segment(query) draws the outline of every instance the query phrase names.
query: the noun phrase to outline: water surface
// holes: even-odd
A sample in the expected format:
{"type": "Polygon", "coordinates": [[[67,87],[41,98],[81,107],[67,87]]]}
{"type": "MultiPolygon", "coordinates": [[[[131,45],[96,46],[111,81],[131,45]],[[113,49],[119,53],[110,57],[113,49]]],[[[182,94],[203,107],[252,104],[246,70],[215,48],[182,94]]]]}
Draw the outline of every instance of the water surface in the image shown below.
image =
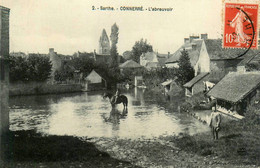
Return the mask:
{"type": "MultiPolygon", "coordinates": [[[[33,96],[11,97],[9,102],[10,108],[10,130],[24,130],[35,129],[39,132],[56,135],[72,135],[77,136],[100,137],[138,138],[150,138],[171,135],[177,135],[181,133],[193,134],[208,131],[208,127],[195,119],[185,114],[182,114],[176,111],[167,111],[152,98],[146,95],[147,94],[145,90],[140,90],[134,89],[123,93],[128,97],[129,103],[128,109],[124,110],[122,104],[118,105],[116,109],[112,109],[108,99],[102,99],[102,92],[88,93],[67,94],[55,95],[33,96]]],[[[168,103],[174,103],[174,99],[173,102],[168,103]]]]}

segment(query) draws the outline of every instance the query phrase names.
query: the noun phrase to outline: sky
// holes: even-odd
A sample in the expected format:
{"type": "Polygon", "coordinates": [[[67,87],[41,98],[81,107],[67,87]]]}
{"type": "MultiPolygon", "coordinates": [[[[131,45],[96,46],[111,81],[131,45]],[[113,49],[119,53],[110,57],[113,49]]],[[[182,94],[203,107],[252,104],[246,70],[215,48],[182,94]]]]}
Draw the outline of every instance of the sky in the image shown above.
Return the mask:
{"type": "Polygon", "coordinates": [[[21,51],[26,53],[30,52],[48,53],[49,48],[54,48],[57,53],[64,54],[72,54],[77,51],[86,52],[92,52],[98,49],[98,42],[103,29],[106,29],[108,36],[111,34],[111,27],[115,22],[119,28],[119,38],[117,46],[120,55],[127,50],[131,50],[136,41],[142,38],[146,39],[152,45],[154,50],[163,53],[174,52],[183,44],[184,38],[192,34],[199,35],[202,33],[208,33],[208,38],[220,38],[222,33],[221,26],[221,20],[222,0],[72,0],[1,0],[0,5],[7,7],[11,9],[10,20],[10,52],[16,52],[21,51]],[[92,6],[98,7],[103,6],[109,6],[117,8],[121,6],[142,6],[145,8],[152,7],[173,8],[172,12],[126,11],[106,11],[92,10],[92,6]]]}

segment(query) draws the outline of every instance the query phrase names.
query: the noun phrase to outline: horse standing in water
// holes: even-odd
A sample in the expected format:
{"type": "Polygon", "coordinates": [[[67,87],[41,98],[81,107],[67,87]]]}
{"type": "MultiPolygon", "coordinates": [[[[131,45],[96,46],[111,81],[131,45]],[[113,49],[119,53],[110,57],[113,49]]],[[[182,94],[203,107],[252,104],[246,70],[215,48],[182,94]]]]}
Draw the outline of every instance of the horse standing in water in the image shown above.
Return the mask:
{"type": "Polygon", "coordinates": [[[104,93],[103,98],[107,98],[108,97],[110,101],[112,107],[115,107],[115,104],[118,104],[123,103],[124,107],[124,109],[127,108],[128,102],[128,100],[126,96],[124,95],[119,95],[119,97],[118,97],[116,102],[114,102],[115,100],[115,95],[114,95],[111,93],[104,93]]]}

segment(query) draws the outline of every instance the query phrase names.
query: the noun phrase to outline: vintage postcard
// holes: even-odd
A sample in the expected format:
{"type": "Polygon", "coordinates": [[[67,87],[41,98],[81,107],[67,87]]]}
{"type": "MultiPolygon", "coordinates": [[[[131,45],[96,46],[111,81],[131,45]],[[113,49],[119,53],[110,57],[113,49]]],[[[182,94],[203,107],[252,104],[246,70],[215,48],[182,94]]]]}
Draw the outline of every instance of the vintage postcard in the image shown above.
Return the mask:
{"type": "Polygon", "coordinates": [[[259,0],[95,0],[19,0],[1,0],[0,5],[0,130],[0,167],[12,168],[51,167],[55,168],[66,167],[85,168],[94,167],[175,167],[179,168],[202,167],[244,168],[260,167],[260,63],[259,34],[259,0]]]}

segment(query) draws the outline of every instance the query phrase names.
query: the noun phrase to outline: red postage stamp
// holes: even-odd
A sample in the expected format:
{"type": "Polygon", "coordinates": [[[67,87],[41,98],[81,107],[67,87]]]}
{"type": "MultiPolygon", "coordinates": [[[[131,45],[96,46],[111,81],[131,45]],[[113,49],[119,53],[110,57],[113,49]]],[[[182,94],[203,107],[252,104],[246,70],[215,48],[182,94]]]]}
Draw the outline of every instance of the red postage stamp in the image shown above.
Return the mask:
{"type": "Polygon", "coordinates": [[[242,3],[224,3],[224,18],[223,22],[224,26],[223,43],[223,47],[226,48],[246,48],[257,49],[258,47],[258,12],[259,6],[258,4],[242,3]]]}

